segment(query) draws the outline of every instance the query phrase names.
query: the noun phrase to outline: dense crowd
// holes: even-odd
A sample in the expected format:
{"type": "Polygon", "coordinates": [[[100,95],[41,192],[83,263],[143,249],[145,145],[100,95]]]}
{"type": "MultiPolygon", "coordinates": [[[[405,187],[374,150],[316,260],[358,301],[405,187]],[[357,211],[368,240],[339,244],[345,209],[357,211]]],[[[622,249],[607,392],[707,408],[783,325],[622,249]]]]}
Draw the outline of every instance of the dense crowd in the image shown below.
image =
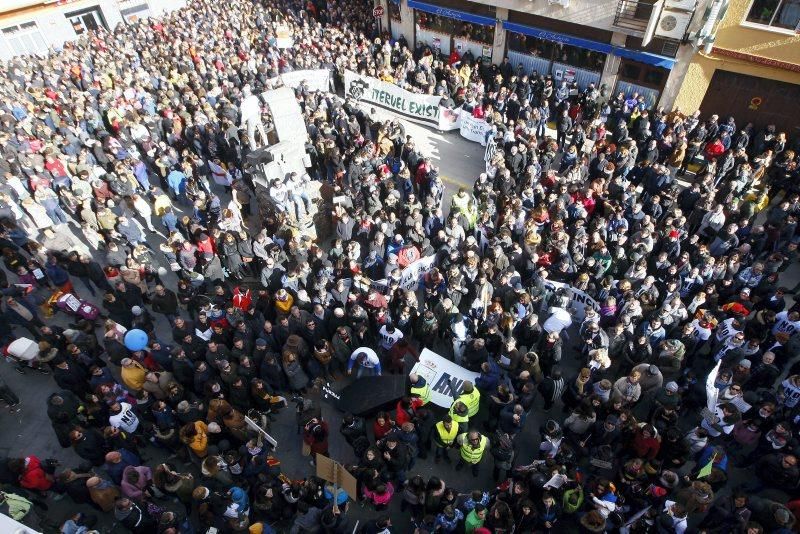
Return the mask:
{"type": "MultiPolygon", "coordinates": [[[[798,158],[787,134],[699,111],[650,109],[638,94],[611,95],[606,87],[579,87],[466,56],[441,57],[424,43],[415,49],[379,35],[365,2],[195,2],[164,17],[91,34],[45,57],[18,57],[1,66],[0,251],[3,259],[1,336],[5,345],[22,336],[38,343],[33,360],[5,349],[19,373],[49,372],[59,389],[30,410],[46,410],[60,446],[73,449],[84,463],[67,467],[32,455],[0,459],[0,512],[27,523],[38,514],[46,526],[48,497],[91,505],[97,513],[75,515],[54,527],[66,534],[88,533],[106,515],[132,533],[251,532],[352,533],[353,501],[374,509],[359,525],[363,533],[391,532],[395,500],[418,533],[633,532],[785,533],[795,531],[800,470],[797,466],[800,332],[800,308],[780,275],[797,260],[798,158]],[[300,85],[295,91],[308,129],[306,171],[267,183],[268,204],[257,207],[255,182],[262,178],[246,157],[271,129],[269,114],[256,100],[282,71],[330,68],[340,88],[345,68],[441,97],[443,104],[486,119],[499,148],[471,189],[461,188],[445,206],[443,179],[398,120],[383,122],[358,103],[300,85]],[[354,454],[338,459],[358,480],[358,495],[344,495],[319,478],[286,471],[262,432],[280,410],[295,410],[306,456],[329,455],[330,440],[346,441],[354,454]],[[321,415],[320,385],[390,373],[408,376],[407,395],[391,410],[366,419],[346,412],[337,430],[321,415]],[[431,384],[409,370],[426,346],[479,375],[462,386],[446,409],[431,403],[431,384]],[[310,181],[322,182],[346,203],[319,204],[334,236],[310,239],[297,231],[298,223],[315,212],[310,181]],[[492,468],[494,485],[456,488],[444,482],[455,470],[492,468]],[[51,317],[58,294],[85,299],[66,330],[51,317]],[[415,290],[401,287],[403,268],[431,255],[436,259],[415,290]],[[146,348],[130,351],[125,334],[135,329],[147,333],[146,348]],[[277,48],[276,26],[293,29],[294,46],[277,48]],[[435,477],[417,475],[415,461],[433,455],[435,477]],[[533,449],[537,459],[526,466],[516,460],[533,449]]],[[[2,384],[0,394],[12,413],[19,410],[13,386],[2,384]]]]}

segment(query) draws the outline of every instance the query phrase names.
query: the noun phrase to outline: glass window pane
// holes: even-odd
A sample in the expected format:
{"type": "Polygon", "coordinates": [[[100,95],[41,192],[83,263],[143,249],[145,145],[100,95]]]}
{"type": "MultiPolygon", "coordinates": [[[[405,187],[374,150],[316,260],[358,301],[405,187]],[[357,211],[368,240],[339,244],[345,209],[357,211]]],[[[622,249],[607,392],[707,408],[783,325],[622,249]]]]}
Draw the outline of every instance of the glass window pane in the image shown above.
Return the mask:
{"type": "Polygon", "coordinates": [[[772,25],[775,26],[794,30],[800,22],[800,0],[783,0],[775,18],[773,20],[772,25]]]}
{"type": "Polygon", "coordinates": [[[15,55],[22,55],[26,53],[26,51],[23,44],[19,38],[15,37],[16,38],[9,39],[9,43],[10,43],[14,51],[15,55]]]}
{"type": "Polygon", "coordinates": [[[747,21],[756,23],[769,25],[778,8],[779,8],[780,0],[755,0],[746,19],[747,21]]]}

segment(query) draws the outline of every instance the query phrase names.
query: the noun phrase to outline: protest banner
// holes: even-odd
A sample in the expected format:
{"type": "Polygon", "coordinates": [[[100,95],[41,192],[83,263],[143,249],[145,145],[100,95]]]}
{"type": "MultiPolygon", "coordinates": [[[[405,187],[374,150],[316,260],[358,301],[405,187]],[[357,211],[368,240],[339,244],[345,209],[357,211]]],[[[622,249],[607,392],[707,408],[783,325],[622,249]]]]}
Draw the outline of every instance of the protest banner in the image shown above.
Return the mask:
{"type": "Polygon", "coordinates": [[[589,295],[583,291],[566,284],[549,280],[545,280],[544,285],[552,291],[563,288],[567,290],[570,301],[570,308],[574,310],[574,317],[581,321],[584,319],[586,306],[590,306],[594,310],[599,312],[600,308],[599,304],[589,295]]]}
{"type": "Polygon", "coordinates": [[[496,140],[492,137],[487,142],[484,156],[486,173],[488,173],[490,168],[490,163],[492,159],[497,151],[497,145],[496,140]]]}
{"type": "Polygon", "coordinates": [[[407,266],[401,273],[400,288],[407,290],[412,290],[416,291],[420,278],[432,268],[435,260],[435,256],[423,257],[407,266]]]}
{"type": "Polygon", "coordinates": [[[465,138],[471,141],[480,143],[482,145],[486,146],[486,133],[489,128],[489,124],[483,119],[474,118],[470,113],[462,112],[460,115],[460,135],[465,138]]]}
{"type": "Polygon", "coordinates": [[[414,365],[412,372],[425,379],[431,391],[431,402],[442,407],[449,408],[453,401],[461,392],[465,381],[470,381],[474,383],[479,374],[468,370],[426,348],[421,353],[418,362],[414,365]]]}
{"type": "Polygon", "coordinates": [[[438,127],[440,114],[439,96],[414,93],[405,90],[394,84],[346,70],[345,75],[345,95],[360,101],[370,103],[398,114],[409,120],[429,126],[438,127]]]}
{"type": "Polygon", "coordinates": [[[307,70],[301,70],[286,72],[275,78],[269,80],[274,83],[279,80],[285,86],[294,89],[298,87],[301,83],[305,81],[309,89],[313,91],[327,92],[331,90],[330,86],[331,74],[329,70],[325,69],[312,69],[307,70]]]}
{"type": "Polygon", "coordinates": [[[449,109],[451,108],[441,107],[440,110],[438,130],[443,131],[449,131],[459,129],[461,122],[461,108],[449,109]]]}

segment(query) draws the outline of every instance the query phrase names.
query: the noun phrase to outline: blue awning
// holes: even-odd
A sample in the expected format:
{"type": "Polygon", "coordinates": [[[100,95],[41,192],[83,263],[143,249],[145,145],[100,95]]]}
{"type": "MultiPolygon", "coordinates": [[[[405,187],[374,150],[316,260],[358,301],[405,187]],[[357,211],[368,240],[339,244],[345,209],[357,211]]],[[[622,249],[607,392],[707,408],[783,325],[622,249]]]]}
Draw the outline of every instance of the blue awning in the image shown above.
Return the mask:
{"type": "Polygon", "coordinates": [[[408,0],[408,7],[429,13],[471,23],[492,26],[496,25],[496,19],[491,17],[469,13],[462,11],[438,6],[414,0],[408,0]]]}
{"type": "Polygon", "coordinates": [[[672,69],[676,62],[675,59],[647,52],[617,47],[613,47],[613,54],[620,57],[663,68],[668,69],[672,69]]]}
{"type": "Polygon", "coordinates": [[[609,44],[564,34],[553,31],[537,28],[515,23],[504,21],[503,25],[506,30],[534,37],[545,40],[564,44],[574,46],[607,54],[612,52],[613,47],[609,44]]]}

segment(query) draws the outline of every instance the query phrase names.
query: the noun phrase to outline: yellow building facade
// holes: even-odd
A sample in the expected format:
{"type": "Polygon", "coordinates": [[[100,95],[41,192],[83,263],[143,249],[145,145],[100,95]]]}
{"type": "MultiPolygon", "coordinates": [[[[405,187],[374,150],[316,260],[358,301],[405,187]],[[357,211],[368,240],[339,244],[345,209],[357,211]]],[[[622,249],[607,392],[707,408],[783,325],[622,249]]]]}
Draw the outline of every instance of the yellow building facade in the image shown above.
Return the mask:
{"type": "Polygon", "coordinates": [[[717,113],[722,117],[733,114],[741,128],[751,121],[757,129],[772,124],[791,136],[800,135],[800,0],[731,0],[723,19],[718,23],[713,48],[710,54],[701,49],[695,56],[689,67],[674,106],[687,114],[699,109],[706,115],[717,113]]]}

